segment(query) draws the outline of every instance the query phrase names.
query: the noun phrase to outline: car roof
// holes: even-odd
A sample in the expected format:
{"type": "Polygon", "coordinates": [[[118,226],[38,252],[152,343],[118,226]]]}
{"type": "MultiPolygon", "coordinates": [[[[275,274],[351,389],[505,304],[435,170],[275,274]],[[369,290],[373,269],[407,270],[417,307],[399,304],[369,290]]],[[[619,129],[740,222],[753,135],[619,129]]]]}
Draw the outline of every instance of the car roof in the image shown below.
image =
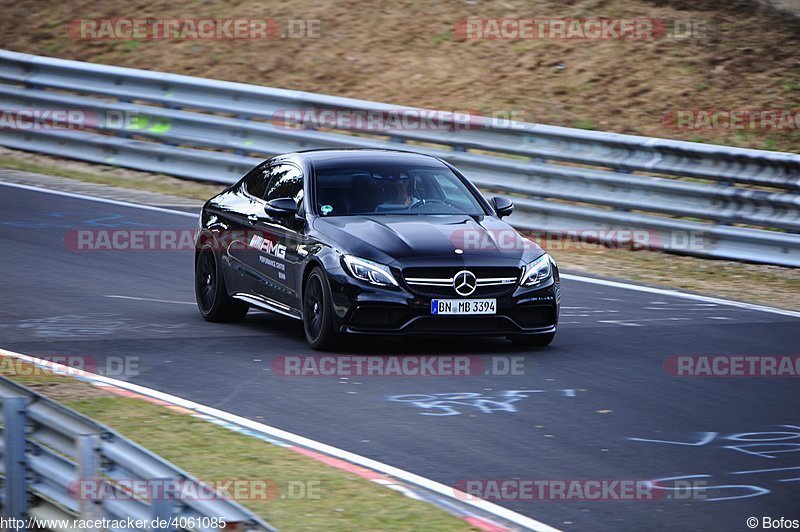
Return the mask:
{"type": "Polygon", "coordinates": [[[447,166],[441,160],[435,157],[408,151],[381,149],[316,149],[296,152],[284,155],[288,157],[297,157],[310,163],[317,168],[327,168],[343,166],[354,163],[359,165],[368,164],[395,164],[399,163],[424,165],[429,166],[447,166]]]}

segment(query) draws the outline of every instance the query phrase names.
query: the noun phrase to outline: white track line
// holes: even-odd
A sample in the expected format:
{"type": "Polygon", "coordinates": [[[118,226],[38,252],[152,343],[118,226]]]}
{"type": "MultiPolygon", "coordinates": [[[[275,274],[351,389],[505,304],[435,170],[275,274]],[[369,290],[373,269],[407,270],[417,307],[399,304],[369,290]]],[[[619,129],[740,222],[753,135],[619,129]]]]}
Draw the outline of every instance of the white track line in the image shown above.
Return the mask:
{"type": "Polygon", "coordinates": [[[281,440],[287,441],[364,467],[424,488],[447,497],[452,498],[530,530],[542,532],[559,532],[558,530],[541,522],[482,499],[476,499],[461,491],[418,475],[363,456],[328,445],[299,435],[191,401],[142,386],[91,373],[64,365],[18,353],[0,348],[0,355],[12,357],[34,364],[42,365],[61,372],[86,378],[123,389],[229,422],[281,440]]]}
{"type": "Polygon", "coordinates": [[[567,279],[587,283],[631,290],[648,293],[712,303],[737,307],[749,310],[765,312],[782,315],[800,318],[800,312],[748,303],[682,292],[674,290],[657,288],[614,281],[587,277],[563,273],[561,277],[567,279]]]}
{"type": "MultiPolygon", "coordinates": [[[[572,274],[562,273],[562,278],[581,282],[667,296],[732,306],[754,311],[758,311],[793,317],[800,318],[800,311],[794,311],[730,300],[682,292],[674,290],[657,288],[614,281],[581,276],[572,274]]],[[[174,214],[191,217],[197,219],[198,215],[182,211],[97,197],[78,193],[66,192],[39,187],[5,182],[0,181],[0,185],[14,187],[34,191],[64,196],[73,198],[153,211],[174,214]]]]}
{"type": "Polygon", "coordinates": [[[106,295],[105,297],[109,298],[131,300],[144,301],[176,304],[193,305],[197,304],[194,302],[177,301],[152,298],[147,298],[130,296],[120,295],[106,295]]]}
{"type": "Polygon", "coordinates": [[[199,214],[182,211],[123,201],[87,195],[79,193],[55,190],[34,186],[0,181],[0,185],[38,192],[46,193],[79,199],[121,206],[166,213],[190,217],[197,219],[199,214]]]}

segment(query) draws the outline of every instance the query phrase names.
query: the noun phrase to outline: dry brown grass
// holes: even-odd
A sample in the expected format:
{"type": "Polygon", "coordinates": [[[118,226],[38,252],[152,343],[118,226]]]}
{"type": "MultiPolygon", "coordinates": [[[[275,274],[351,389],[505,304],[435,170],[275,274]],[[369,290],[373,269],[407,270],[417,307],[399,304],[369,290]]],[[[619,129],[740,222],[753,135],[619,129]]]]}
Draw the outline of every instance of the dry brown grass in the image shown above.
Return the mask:
{"type": "Polygon", "coordinates": [[[665,112],[682,109],[800,109],[800,18],[770,10],[753,8],[754,0],[505,0],[498,2],[400,0],[396,2],[349,0],[285,0],[277,4],[256,0],[229,2],[220,0],[136,1],[122,4],[114,0],[73,1],[29,0],[23,3],[1,0],[0,46],[18,51],[391,102],[444,109],[475,110],[485,113],[519,111],[528,121],[662,137],[670,137],[759,148],[799,151],[799,131],[718,132],[677,130],[664,124],[665,112]],[[707,21],[708,38],[646,41],[460,41],[454,38],[453,23],[468,16],[491,17],[642,17],[707,21]],[[320,19],[322,38],[224,41],[86,41],[69,39],[66,26],[71,19],[100,17],[229,18],[320,19]]]}

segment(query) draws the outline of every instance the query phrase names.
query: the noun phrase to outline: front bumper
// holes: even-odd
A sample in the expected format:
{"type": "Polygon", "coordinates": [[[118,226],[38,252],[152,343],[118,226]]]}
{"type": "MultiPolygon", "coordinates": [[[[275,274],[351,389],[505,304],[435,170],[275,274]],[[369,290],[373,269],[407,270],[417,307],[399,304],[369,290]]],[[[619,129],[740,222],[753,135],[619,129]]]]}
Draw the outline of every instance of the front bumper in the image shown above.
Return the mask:
{"type": "MultiPolygon", "coordinates": [[[[393,289],[376,287],[357,280],[340,270],[328,273],[332,293],[335,326],[339,331],[355,334],[404,335],[459,335],[502,336],[529,335],[553,333],[557,330],[560,302],[560,282],[553,277],[533,289],[517,287],[507,294],[496,297],[498,312],[494,315],[430,315],[432,297],[421,296],[405,286],[393,289]]],[[[447,297],[458,299],[455,295],[447,297]]]]}

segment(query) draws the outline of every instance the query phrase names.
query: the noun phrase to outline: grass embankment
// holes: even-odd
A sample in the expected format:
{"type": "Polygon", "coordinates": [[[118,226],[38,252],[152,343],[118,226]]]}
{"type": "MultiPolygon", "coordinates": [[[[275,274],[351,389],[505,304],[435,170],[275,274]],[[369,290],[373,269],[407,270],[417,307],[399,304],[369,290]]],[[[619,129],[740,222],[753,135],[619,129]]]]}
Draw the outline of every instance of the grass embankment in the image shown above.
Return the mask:
{"type": "Polygon", "coordinates": [[[487,115],[509,115],[539,123],[782,151],[800,151],[799,129],[680,129],[664,117],[681,110],[800,110],[800,81],[797,76],[800,23],[796,2],[784,0],[771,3],[790,6],[787,10],[770,9],[757,0],[511,0],[500,2],[436,2],[409,0],[394,2],[353,0],[325,1],[295,0],[267,3],[257,0],[241,0],[234,5],[221,0],[159,0],[121,7],[117,0],[1,1],[0,47],[34,54],[316,92],[375,101],[449,110],[469,110],[487,115]],[[154,19],[274,19],[286,29],[290,20],[319,21],[319,32],[303,38],[264,39],[79,39],[69,32],[70,20],[115,18],[154,19]],[[579,40],[552,38],[516,40],[462,39],[455,26],[468,17],[542,19],[658,19],[678,28],[676,38],[579,40]]]}
{"type": "Polygon", "coordinates": [[[46,372],[9,357],[0,357],[0,373],[106,425],[142,445],[198,478],[210,482],[238,479],[256,481],[255,487],[267,484],[270,496],[264,501],[256,491],[255,500],[238,501],[281,530],[429,530],[462,531],[473,530],[466,522],[430,504],[413,500],[397,492],[350,473],[332,467],[288,449],[253,438],[143,400],[119,396],[71,377],[46,372]]]}

